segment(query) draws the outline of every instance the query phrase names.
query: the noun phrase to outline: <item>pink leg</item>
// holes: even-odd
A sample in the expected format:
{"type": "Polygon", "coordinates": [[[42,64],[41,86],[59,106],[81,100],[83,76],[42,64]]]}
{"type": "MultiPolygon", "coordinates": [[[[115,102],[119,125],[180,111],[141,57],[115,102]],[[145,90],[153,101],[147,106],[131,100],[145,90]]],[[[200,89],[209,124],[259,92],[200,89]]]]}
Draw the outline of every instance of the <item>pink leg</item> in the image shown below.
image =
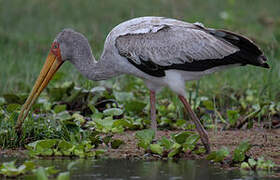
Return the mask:
{"type": "Polygon", "coordinates": [[[197,130],[201,138],[201,140],[206,150],[206,153],[210,153],[210,147],[209,138],[206,130],[205,130],[200,122],[200,121],[196,115],[191,108],[190,104],[188,102],[185,98],[184,96],[179,95],[179,98],[184,105],[185,108],[189,114],[190,114],[191,118],[195,124],[197,130]]]}
{"type": "Polygon", "coordinates": [[[157,126],[156,113],[156,109],[155,104],[156,106],[155,102],[156,104],[156,96],[155,91],[150,90],[150,111],[151,123],[151,127],[155,132],[155,134],[157,130],[157,126]]]}

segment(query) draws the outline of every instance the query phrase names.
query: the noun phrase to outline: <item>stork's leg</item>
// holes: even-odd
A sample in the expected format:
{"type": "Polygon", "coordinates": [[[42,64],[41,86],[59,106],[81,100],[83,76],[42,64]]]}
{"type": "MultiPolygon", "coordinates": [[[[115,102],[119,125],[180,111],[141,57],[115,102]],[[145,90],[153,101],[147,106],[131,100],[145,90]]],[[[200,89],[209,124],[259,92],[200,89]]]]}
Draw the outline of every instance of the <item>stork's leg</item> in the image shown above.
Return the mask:
{"type": "Polygon", "coordinates": [[[189,114],[190,114],[191,118],[195,124],[197,130],[201,138],[201,140],[206,150],[206,153],[210,153],[210,147],[209,138],[206,130],[205,130],[200,122],[200,121],[196,115],[191,108],[190,104],[188,102],[185,98],[184,96],[179,95],[179,99],[181,100],[184,105],[185,108],[189,114]]]}
{"type": "Polygon", "coordinates": [[[155,108],[156,102],[156,95],[155,91],[150,90],[150,111],[151,123],[151,127],[155,132],[155,134],[157,130],[157,126],[156,113],[156,106],[155,108]]]}

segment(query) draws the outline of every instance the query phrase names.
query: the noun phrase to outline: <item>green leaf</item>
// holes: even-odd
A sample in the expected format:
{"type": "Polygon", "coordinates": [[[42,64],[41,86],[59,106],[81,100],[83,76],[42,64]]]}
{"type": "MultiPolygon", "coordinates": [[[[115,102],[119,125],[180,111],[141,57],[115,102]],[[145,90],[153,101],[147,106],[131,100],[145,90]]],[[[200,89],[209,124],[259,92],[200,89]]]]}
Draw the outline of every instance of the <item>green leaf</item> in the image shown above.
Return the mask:
{"type": "Polygon", "coordinates": [[[105,153],[105,150],[103,149],[99,149],[95,150],[96,157],[97,156],[99,156],[105,153]]]}
{"type": "Polygon", "coordinates": [[[185,143],[187,139],[189,136],[195,134],[193,132],[187,131],[183,131],[185,132],[181,132],[179,133],[174,135],[173,138],[174,139],[176,143],[181,144],[185,143]]]}
{"type": "Polygon", "coordinates": [[[108,145],[112,138],[112,135],[107,135],[109,136],[105,136],[103,139],[103,142],[107,145],[108,145]]]}
{"type": "Polygon", "coordinates": [[[26,168],[25,167],[25,171],[30,171],[34,169],[35,169],[36,166],[34,162],[32,161],[25,161],[24,164],[26,168]]]}
{"type": "Polygon", "coordinates": [[[6,103],[9,104],[23,104],[24,103],[24,99],[23,102],[20,97],[18,95],[14,94],[4,94],[3,96],[5,100],[6,103]]]}
{"type": "Polygon", "coordinates": [[[119,108],[110,108],[105,110],[104,109],[103,114],[106,116],[118,116],[122,114],[123,114],[123,110],[119,108]]]}
{"type": "Polygon", "coordinates": [[[7,108],[7,112],[11,112],[9,113],[16,111],[16,110],[20,110],[21,106],[22,105],[16,104],[8,104],[7,108]]]}
{"type": "Polygon", "coordinates": [[[57,180],[69,180],[70,178],[70,173],[68,172],[61,172],[60,174],[59,172],[59,176],[58,174],[57,180]]]}
{"type": "Polygon", "coordinates": [[[227,110],[227,115],[230,125],[234,126],[237,122],[237,121],[240,116],[238,111],[234,110],[227,110]]]}
{"type": "Polygon", "coordinates": [[[131,101],[134,97],[134,96],[132,92],[120,92],[114,91],[113,93],[117,101],[122,102],[131,101]]]}
{"type": "Polygon", "coordinates": [[[173,144],[173,142],[168,139],[164,136],[159,140],[159,144],[165,148],[166,150],[170,150],[173,144]]]}
{"type": "Polygon", "coordinates": [[[123,141],[119,139],[115,139],[111,142],[111,146],[114,150],[115,149],[119,148],[123,143],[124,145],[124,141],[123,141]]]}
{"type": "Polygon", "coordinates": [[[178,119],[175,124],[176,124],[176,127],[183,128],[186,124],[186,120],[184,119],[178,119]]]}
{"type": "Polygon", "coordinates": [[[163,151],[163,147],[159,144],[150,144],[150,149],[152,153],[162,155],[163,151]]]}
{"type": "Polygon", "coordinates": [[[206,100],[202,102],[203,106],[207,107],[205,108],[209,110],[214,110],[215,109],[214,106],[213,102],[209,100],[206,100]]]}
{"type": "Polygon", "coordinates": [[[45,171],[47,175],[47,176],[56,174],[60,171],[57,169],[56,170],[54,166],[49,166],[51,167],[47,167],[46,166],[45,171]]]}
{"type": "Polygon", "coordinates": [[[77,113],[75,113],[71,116],[73,117],[75,122],[78,122],[79,125],[81,125],[85,123],[86,121],[84,117],[84,116],[81,115],[77,113]]]}
{"type": "Polygon", "coordinates": [[[241,162],[245,160],[245,156],[246,152],[250,150],[251,146],[248,142],[249,141],[244,141],[242,142],[241,142],[239,146],[234,150],[233,159],[233,161],[237,163],[241,162]]]}
{"type": "Polygon", "coordinates": [[[173,144],[171,149],[172,149],[168,154],[168,158],[172,158],[173,157],[181,152],[182,146],[180,144],[176,143],[173,144]]]}
{"type": "Polygon", "coordinates": [[[137,114],[141,113],[145,107],[146,105],[147,104],[141,101],[133,100],[134,101],[129,101],[125,103],[124,107],[125,107],[126,112],[133,112],[137,114]]]}
{"type": "Polygon", "coordinates": [[[146,151],[148,147],[154,138],[155,136],[155,132],[151,129],[144,129],[146,130],[137,131],[136,134],[136,138],[139,140],[138,145],[138,146],[144,148],[146,151]]]}
{"type": "Polygon", "coordinates": [[[190,135],[189,138],[188,136],[185,142],[187,144],[191,145],[195,145],[200,138],[200,136],[196,134],[192,134],[194,135],[190,135]]]}
{"type": "Polygon", "coordinates": [[[246,162],[242,162],[240,168],[243,169],[249,169],[247,170],[251,169],[248,163],[246,162]]]}
{"type": "Polygon", "coordinates": [[[268,170],[270,171],[274,166],[275,168],[275,163],[270,160],[265,161],[263,157],[259,157],[257,161],[257,165],[256,167],[257,169],[268,170]]]}
{"type": "Polygon", "coordinates": [[[213,160],[215,162],[220,162],[224,161],[225,158],[229,155],[229,151],[228,148],[224,147],[223,147],[217,151],[214,151],[210,153],[207,157],[207,160],[213,160]]]}
{"type": "Polygon", "coordinates": [[[70,162],[67,166],[67,170],[69,171],[74,168],[74,166],[78,165],[78,163],[79,165],[81,161],[79,160],[74,161],[70,162]]]}
{"type": "Polygon", "coordinates": [[[25,166],[24,166],[17,168],[15,165],[15,161],[10,161],[12,162],[4,162],[0,167],[0,174],[10,177],[15,177],[19,175],[24,172],[25,166]]]}
{"type": "MultiPolygon", "coordinates": [[[[72,154],[74,147],[74,145],[66,141],[62,140],[58,143],[58,149],[62,155],[64,155],[68,156],[72,154]]],[[[58,155],[59,155],[59,153],[55,154],[58,155]]]]}
{"type": "Polygon", "coordinates": [[[35,170],[34,174],[35,174],[37,180],[48,180],[48,179],[46,171],[43,167],[39,167],[39,168],[35,170]]]}
{"type": "Polygon", "coordinates": [[[183,151],[187,151],[188,150],[192,151],[195,147],[196,144],[200,137],[200,136],[196,134],[192,134],[194,135],[190,135],[189,138],[188,136],[184,144],[183,145],[183,151]]]}
{"type": "Polygon", "coordinates": [[[250,166],[251,167],[255,167],[257,165],[257,161],[253,160],[255,159],[250,158],[248,161],[248,163],[250,166]]]}
{"type": "Polygon", "coordinates": [[[99,132],[107,133],[111,131],[112,131],[114,121],[111,116],[109,117],[107,117],[101,120],[102,119],[95,119],[94,121],[96,125],[96,130],[99,132]]]}
{"type": "Polygon", "coordinates": [[[56,104],[58,105],[55,105],[54,109],[53,109],[55,113],[59,113],[66,110],[66,104],[62,104],[64,105],[56,104]]]}

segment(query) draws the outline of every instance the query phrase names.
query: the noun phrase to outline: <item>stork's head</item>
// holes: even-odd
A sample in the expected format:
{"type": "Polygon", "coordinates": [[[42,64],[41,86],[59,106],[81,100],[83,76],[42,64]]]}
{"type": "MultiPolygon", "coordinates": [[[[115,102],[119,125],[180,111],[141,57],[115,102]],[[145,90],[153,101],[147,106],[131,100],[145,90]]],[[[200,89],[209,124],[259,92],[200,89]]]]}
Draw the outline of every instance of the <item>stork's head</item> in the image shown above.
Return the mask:
{"type": "Polygon", "coordinates": [[[82,46],[88,45],[87,39],[81,34],[70,29],[65,29],[59,33],[53,42],[51,46],[50,51],[47,57],[44,65],[29,96],[22,108],[22,109],[18,118],[17,128],[20,128],[22,123],[26,117],[31,107],[37,98],[43,90],[48,84],[56,72],[64,62],[68,60],[74,62],[76,57],[77,57],[81,54],[86,53],[81,50],[85,47],[82,46]]]}

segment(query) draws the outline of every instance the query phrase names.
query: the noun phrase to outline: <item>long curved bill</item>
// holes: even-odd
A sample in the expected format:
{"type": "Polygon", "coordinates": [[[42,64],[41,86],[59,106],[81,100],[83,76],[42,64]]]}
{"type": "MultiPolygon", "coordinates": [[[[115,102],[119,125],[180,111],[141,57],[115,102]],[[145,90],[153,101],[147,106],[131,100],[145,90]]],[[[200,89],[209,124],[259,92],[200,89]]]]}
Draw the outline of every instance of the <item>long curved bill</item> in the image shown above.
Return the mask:
{"type": "Polygon", "coordinates": [[[38,97],[47,85],[61,65],[63,64],[63,61],[58,58],[50,51],[46,59],[46,61],[39,75],[31,92],[25,103],[22,108],[17,120],[16,130],[20,130],[21,128],[21,126],[24,120],[27,116],[31,107],[34,103],[38,97]]]}

